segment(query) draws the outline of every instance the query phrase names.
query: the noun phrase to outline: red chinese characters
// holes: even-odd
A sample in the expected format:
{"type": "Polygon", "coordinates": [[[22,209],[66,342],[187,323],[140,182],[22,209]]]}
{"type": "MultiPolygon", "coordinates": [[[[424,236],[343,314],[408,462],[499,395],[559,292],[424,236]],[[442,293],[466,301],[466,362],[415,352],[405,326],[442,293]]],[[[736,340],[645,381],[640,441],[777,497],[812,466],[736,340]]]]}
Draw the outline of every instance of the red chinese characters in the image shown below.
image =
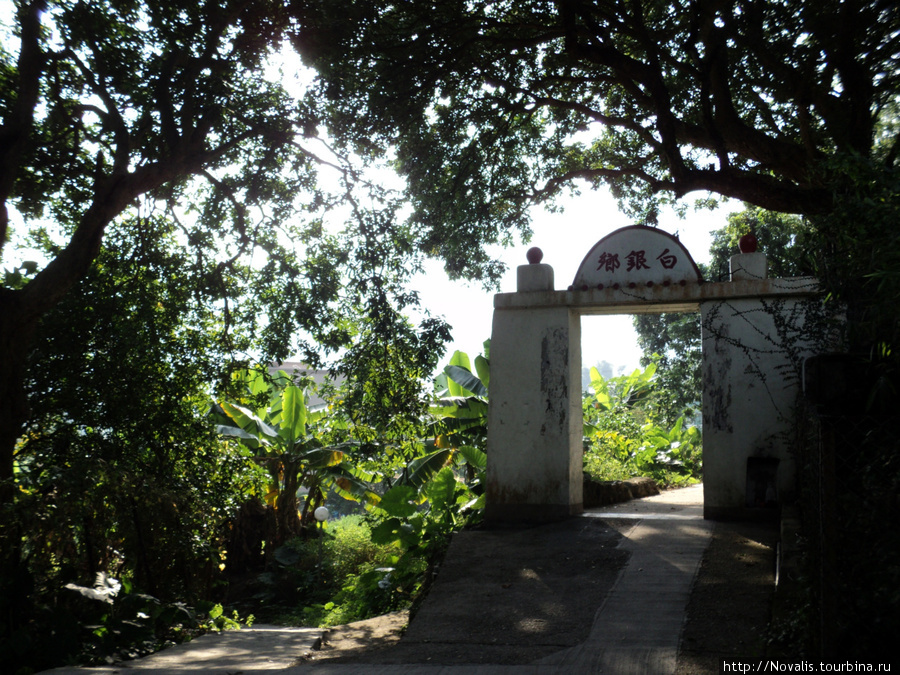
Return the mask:
{"type": "Polygon", "coordinates": [[[604,270],[608,272],[615,272],[621,265],[618,254],[611,254],[603,252],[599,258],[597,270],[604,270]]]}
{"type": "Polygon", "coordinates": [[[632,250],[626,257],[627,263],[626,271],[630,271],[636,269],[650,269],[650,267],[647,263],[644,250],[636,251],[632,250]]]}
{"type": "MultiPolygon", "coordinates": [[[[636,270],[651,269],[651,263],[648,262],[646,250],[633,250],[625,256],[626,265],[625,272],[636,270]]],[[[604,251],[599,255],[597,270],[603,270],[607,272],[614,272],[621,267],[621,261],[618,253],[612,253],[604,251]]],[[[678,261],[677,257],[671,253],[669,248],[666,248],[655,258],[663,268],[669,270],[674,268],[678,261]]]]}
{"type": "Polygon", "coordinates": [[[657,258],[665,269],[672,269],[677,263],[677,257],[669,253],[669,249],[667,247],[657,258]]]}

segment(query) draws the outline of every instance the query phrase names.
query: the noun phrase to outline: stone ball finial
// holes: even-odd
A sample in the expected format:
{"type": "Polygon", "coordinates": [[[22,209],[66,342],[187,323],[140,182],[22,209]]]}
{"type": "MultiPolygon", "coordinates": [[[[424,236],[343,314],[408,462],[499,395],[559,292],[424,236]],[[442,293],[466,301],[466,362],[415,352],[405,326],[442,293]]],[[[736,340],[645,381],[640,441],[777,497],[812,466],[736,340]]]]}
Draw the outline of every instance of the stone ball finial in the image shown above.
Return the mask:
{"type": "Polygon", "coordinates": [[[542,261],[543,257],[543,253],[541,249],[537,247],[531,247],[526,253],[526,258],[529,264],[538,264],[542,261]]]}
{"type": "Polygon", "coordinates": [[[740,251],[744,254],[756,252],[758,247],[758,240],[753,232],[749,232],[741,237],[738,242],[740,251]]]}

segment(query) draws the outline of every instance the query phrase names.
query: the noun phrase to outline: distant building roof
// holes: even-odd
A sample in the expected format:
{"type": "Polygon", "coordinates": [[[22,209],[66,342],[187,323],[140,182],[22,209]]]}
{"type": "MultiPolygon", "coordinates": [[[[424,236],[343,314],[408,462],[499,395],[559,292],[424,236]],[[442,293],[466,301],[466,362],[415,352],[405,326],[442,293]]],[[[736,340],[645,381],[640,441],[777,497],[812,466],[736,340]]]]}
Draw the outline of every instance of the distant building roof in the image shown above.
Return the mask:
{"type": "MultiPolygon", "coordinates": [[[[277,364],[272,364],[268,366],[268,370],[271,375],[275,375],[279,371],[283,371],[297,379],[301,377],[307,377],[312,379],[317,386],[322,384],[328,380],[332,380],[335,386],[338,386],[346,379],[342,376],[332,378],[327,370],[323,370],[312,368],[305,363],[300,361],[284,361],[277,364]]],[[[308,404],[308,407],[313,409],[323,407],[327,404],[323,399],[314,392],[310,392],[308,404]]]]}

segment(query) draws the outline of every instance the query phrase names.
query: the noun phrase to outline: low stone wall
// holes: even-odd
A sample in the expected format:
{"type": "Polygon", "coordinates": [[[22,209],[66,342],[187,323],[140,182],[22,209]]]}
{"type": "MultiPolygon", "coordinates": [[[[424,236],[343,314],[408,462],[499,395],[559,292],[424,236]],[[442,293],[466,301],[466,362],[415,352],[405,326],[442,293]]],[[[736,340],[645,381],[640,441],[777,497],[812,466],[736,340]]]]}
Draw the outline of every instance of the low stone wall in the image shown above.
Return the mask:
{"type": "Polygon", "coordinates": [[[584,474],[583,491],[584,508],[593,508],[660,494],[659,488],[652,479],[644,477],[633,478],[623,481],[596,481],[584,474]]]}

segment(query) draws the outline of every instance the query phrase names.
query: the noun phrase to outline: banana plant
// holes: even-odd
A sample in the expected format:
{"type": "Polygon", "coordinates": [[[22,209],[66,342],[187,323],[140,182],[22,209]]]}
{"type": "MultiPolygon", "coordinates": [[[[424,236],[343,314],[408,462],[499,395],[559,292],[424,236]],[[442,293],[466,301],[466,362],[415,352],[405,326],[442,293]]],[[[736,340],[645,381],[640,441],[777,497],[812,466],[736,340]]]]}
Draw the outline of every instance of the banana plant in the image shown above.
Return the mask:
{"type": "Polygon", "coordinates": [[[641,445],[635,456],[635,462],[645,470],[649,470],[656,466],[663,466],[680,473],[699,476],[701,471],[701,433],[696,426],[684,426],[684,416],[678,418],[674,426],[668,430],[653,424],[647,424],[642,429],[641,445]]]}
{"type": "Polygon", "coordinates": [[[441,375],[436,380],[436,398],[429,410],[435,421],[430,426],[430,436],[436,449],[433,454],[436,458],[441,456],[441,450],[456,461],[465,463],[467,481],[476,493],[481,493],[480,485],[486,463],[486,449],[488,410],[488,389],[490,378],[489,350],[490,340],[484,342],[485,354],[474,358],[474,369],[467,353],[455,351],[441,375]]]}
{"type": "Polygon", "coordinates": [[[642,370],[638,367],[629,375],[606,378],[602,376],[597,368],[591,368],[591,391],[585,393],[583,402],[584,416],[584,436],[593,436],[600,434],[604,425],[601,418],[609,420],[612,416],[629,417],[652,397],[656,384],[656,363],[655,361],[642,370]]]}
{"type": "MultiPolygon", "coordinates": [[[[460,445],[471,445],[483,448],[486,442],[488,407],[488,390],[490,375],[488,358],[483,355],[476,356],[474,371],[467,353],[456,351],[435,382],[435,400],[429,411],[437,421],[432,427],[436,444],[440,447],[456,447],[460,445]]],[[[485,351],[489,350],[489,341],[485,341],[485,351]]]]}
{"type": "Polygon", "coordinates": [[[654,388],[657,365],[654,361],[648,365],[644,370],[636,369],[630,374],[609,378],[604,378],[595,366],[590,369],[591,387],[593,394],[593,407],[601,412],[616,412],[630,409],[650,396],[654,388]]]}
{"type": "Polygon", "coordinates": [[[372,531],[373,541],[384,544],[395,542],[406,550],[427,546],[462,526],[473,513],[484,505],[483,477],[488,459],[484,451],[487,429],[489,370],[489,341],[485,341],[485,354],[475,358],[474,365],[465,352],[456,351],[435,382],[435,398],[430,408],[431,419],[425,444],[430,450],[410,463],[373,509],[383,519],[372,531]]]}
{"type": "Polygon", "coordinates": [[[253,460],[267,469],[270,479],[266,502],[275,508],[277,526],[273,544],[279,545],[291,537],[301,534],[303,527],[312,523],[314,509],[323,502],[329,488],[348,499],[378,499],[367,483],[372,478],[363,474],[346,460],[346,452],[357,444],[350,442],[332,443],[327,440],[338,434],[344,423],[326,410],[309,410],[306,390],[294,383],[283,370],[272,379],[267,379],[263,372],[247,370],[237,374],[236,379],[245,385],[249,397],[240,403],[222,400],[218,402],[218,409],[224,416],[223,423],[215,426],[218,434],[234,439],[246,448],[253,460]],[[301,487],[309,489],[301,511],[296,494],[301,487]]]}

